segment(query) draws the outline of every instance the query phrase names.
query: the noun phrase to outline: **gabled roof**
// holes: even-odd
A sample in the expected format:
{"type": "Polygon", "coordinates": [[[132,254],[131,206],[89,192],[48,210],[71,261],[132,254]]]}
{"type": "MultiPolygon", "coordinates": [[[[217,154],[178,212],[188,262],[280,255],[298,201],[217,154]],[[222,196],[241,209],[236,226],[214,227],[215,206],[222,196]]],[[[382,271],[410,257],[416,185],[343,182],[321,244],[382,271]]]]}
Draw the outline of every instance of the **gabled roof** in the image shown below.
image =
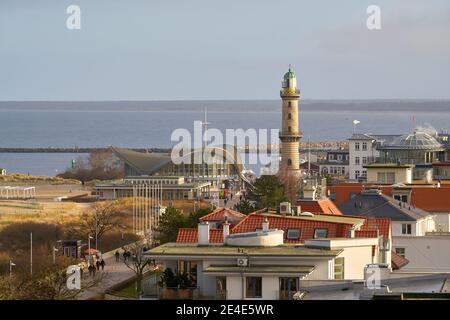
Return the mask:
{"type": "Polygon", "coordinates": [[[300,200],[296,203],[301,207],[301,211],[305,211],[308,212],[325,214],[338,215],[342,215],[342,213],[330,199],[326,198],[325,199],[313,200],[300,200]]]}
{"type": "MultiPolygon", "coordinates": [[[[344,238],[349,236],[349,231],[357,221],[360,229],[354,233],[356,238],[375,238],[382,234],[386,240],[389,238],[391,225],[389,218],[375,218],[345,217],[347,223],[318,220],[304,219],[297,217],[276,215],[258,214],[253,213],[249,215],[238,224],[230,230],[230,234],[238,233],[253,232],[257,229],[261,229],[264,218],[268,217],[270,229],[275,228],[284,231],[286,239],[288,229],[300,229],[300,239],[296,240],[288,239],[283,240],[286,243],[302,243],[307,239],[314,239],[314,230],[317,228],[324,228],[328,229],[328,238],[344,238]]],[[[181,228],[178,232],[176,243],[198,243],[198,228],[181,228]]],[[[210,243],[223,243],[223,229],[210,229],[210,243]]],[[[325,216],[319,216],[324,218],[325,216]]]]}
{"type": "Polygon", "coordinates": [[[392,268],[395,270],[397,270],[409,263],[409,260],[405,258],[400,256],[393,251],[391,252],[391,256],[392,268]]]}
{"type": "MultiPolygon", "coordinates": [[[[304,242],[305,240],[314,238],[314,230],[322,228],[328,229],[328,237],[338,238],[341,237],[347,237],[351,228],[358,223],[362,225],[364,221],[363,219],[348,219],[346,222],[345,219],[340,219],[343,221],[333,221],[333,219],[326,219],[325,215],[310,217],[285,216],[269,214],[250,214],[232,229],[231,233],[242,233],[253,232],[257,229],[261,229],[264,219],[267,218],[271,229],[277,229],[285,231],[285,243],[295,243],[304,242]],[[286,238],[288,229],[300,229],[300,239],[296,240],[286,238]],[[325,219],[313,219],[320,217],[325,219]]],[[[336,218],[334,215],[330,217],[336,218]]]]}
{"type": "Polygon", "coordinates": [[[375,138],[367,134],[354,133],[348,140],[376,140],[375,138]]]}
{"type": "MultiPolygon", "coordinates": [[[[180,228],[178,231],[176,242],[179,243],[198,243],[198,229],[196,228],[180,228]]],[[[209,240],[210,243],[223,243],[223,230],[221,229],[210,229],[209,232],[210,233],[209,240]]]]}
{"type": "Polygon", "coordinates": [[[227,208],[221,207],[216,209],[210,213],[204,216],[199,219],[201,221],[225,221],[225,216],[230,221],[234,221],[239,220],[239,221],[246,217],[246,215],[234,210],[227,208]]]}
{"type": "Polygon", "coordinates": [[[383,194],[360,194],[338,206],[344,215],[358,216],[378,218],[389,218],[394,221],[417,221],[430,215],[429,213],[394,199],[383,194]]]}
{"type": "Polygon", "coordinates": [[[445,212],[450,213],[450,188],[446,187],[439,188],[413,188],[411,192],[411,204],[423,210],[430,212],[445,212]]]}
{"type": "Polygon", "coordinates": [[[383,235],[384,239],[388,239],[390,234],[391,228],[391,220],[388,218],[366,218],[364,224],[359,230],[355,231],[355,237],[359,238],[362,237],[367,237],[369,238],[376,237],[379,235],[383,235]]]}

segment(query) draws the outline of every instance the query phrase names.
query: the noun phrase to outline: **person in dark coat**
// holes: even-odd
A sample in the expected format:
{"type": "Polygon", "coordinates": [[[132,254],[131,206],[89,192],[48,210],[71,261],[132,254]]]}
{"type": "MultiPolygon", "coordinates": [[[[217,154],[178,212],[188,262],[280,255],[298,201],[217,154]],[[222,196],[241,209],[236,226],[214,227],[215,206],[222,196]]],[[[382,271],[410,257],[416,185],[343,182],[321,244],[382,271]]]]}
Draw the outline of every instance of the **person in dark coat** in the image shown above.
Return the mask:
{"type": "Polygon", "coordinates": [[[115,254],[116,262],[119,262],[120,260],[120,255],[119,251],[116,250],[115,254]]]}
{"type": "Polygon", "coordinates": [[[103,258],[100,263],[102,271],[103,271],[106,264],[103,258]]]}
{"type": "Polygon", "coordinates": [[[96,264],[97,271],[99,271],[100,267],[100,261],[98,260],[97,259],[96,264]]]}

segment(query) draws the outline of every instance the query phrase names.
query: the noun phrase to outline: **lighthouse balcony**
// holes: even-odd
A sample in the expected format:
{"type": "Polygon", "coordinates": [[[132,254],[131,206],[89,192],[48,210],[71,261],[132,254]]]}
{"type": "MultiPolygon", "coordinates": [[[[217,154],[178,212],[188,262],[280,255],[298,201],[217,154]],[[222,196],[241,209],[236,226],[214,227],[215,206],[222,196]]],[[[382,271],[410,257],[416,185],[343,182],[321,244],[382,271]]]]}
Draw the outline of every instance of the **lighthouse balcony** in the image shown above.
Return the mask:
{"type": "Polygon", "coordinates": [[[280,90],[280,96],[282,97],[286,96],[293,97],[299,97],[300,95],[300,90],[297,88],[285,87],[280,90]]]}
{"type": "Polygon", "coordinates": [[[279,135],[280,140],[283,141],[287,142],[292,141],[299,141],[302,136],[301,132],[293,133],[284,133],[280,132],[279,135]]]}

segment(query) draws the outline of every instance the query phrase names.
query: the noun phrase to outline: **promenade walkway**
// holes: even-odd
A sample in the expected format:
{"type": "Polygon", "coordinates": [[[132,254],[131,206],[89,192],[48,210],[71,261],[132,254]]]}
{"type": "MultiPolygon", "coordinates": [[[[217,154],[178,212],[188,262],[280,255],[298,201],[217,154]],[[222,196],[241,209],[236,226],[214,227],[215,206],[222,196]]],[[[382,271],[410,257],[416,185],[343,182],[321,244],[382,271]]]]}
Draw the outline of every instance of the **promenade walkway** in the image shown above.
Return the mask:
{"type": "MultiPolygon", "coordinates": [[[[136,274],[124,264],[122,260],[122,254],[121,255],[121,259],[117,263],[114,255],[115,250],[104,254],[103,258],[106,264],[104,271],[98,271],[103,275],[100,281],[92,287],[87,289],[77,296],[77,300],[83,300],[90,299],[94,298],[100,294],[102,294],[109,288],[116,284],[121,282],[132,278],[136,274]]],[[[121,254],[122,250],[118,250],[121,254]]]]}

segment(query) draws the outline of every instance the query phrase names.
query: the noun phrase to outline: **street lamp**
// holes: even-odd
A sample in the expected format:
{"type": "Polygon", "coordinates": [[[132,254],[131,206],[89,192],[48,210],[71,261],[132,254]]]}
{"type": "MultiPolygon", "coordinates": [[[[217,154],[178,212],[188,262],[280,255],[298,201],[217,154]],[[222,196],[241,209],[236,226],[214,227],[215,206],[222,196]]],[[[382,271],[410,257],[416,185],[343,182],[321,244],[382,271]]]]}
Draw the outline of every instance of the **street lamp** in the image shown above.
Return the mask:
{"type": "Polygon", "coordinates": [[[17,265],[11,261],[13,260],[10,260],[9,263],[10,271],[9,269],[10,273],[10,280],[12,277],[12,267],[17,265]]]}
{"type": "Polygon", "coordinates": [[[53,246],[53,264],[56,264],[56,252],[59,250],[57,248],[53,246]]]}
{"type": "Polygon", "coordinates": [[[88,237],[88,261],[89,265],[90,263],[91,247],[90,240],[94,238],[90,235],[88,237]]]}

